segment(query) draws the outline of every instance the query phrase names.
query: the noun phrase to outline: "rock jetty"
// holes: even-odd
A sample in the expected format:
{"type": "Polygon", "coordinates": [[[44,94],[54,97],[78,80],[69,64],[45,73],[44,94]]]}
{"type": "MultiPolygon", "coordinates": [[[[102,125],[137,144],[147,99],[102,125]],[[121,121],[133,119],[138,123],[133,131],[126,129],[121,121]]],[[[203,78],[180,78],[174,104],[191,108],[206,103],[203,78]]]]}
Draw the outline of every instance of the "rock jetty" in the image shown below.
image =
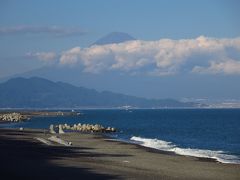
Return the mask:
{"type": "Polygon", "coordinates": [[[94,132],[109,133],[118,131],[115,129],[117,128],[111,127],[105,127],[101,125],[97,124],[93,125],[94,124],[83,124],[79,123],[77,124],[70,125],[66,124],[52,125],[50,125],[50,130],[51,132],[55,132],[58,130],[59,133],[63,134],[64,132],[64,130],[68,130],[84,132],[94,132]],[[57,130],[55,131],[55,127],[57,130]]]}
{"type": "Polygon", "coordinates": [[[20,122],[28,119],[28,117],[19,113],[17,113],[13,112],[13,113],[0,114],[0,119],[1,121],[12,122],[20,122]]]}

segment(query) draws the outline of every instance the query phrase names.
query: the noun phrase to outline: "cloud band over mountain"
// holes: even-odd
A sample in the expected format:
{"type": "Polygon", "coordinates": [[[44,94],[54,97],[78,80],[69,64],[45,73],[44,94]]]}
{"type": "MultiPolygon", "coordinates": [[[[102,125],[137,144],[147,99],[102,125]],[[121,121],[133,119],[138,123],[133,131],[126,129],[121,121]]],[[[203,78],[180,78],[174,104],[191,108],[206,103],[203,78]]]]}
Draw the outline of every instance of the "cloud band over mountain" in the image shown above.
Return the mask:
{"type": "Polygon", "coordinates": [[[137,40],[129,41],[117,44],[95,45],[85,48],[75,47],[65,51],[60,54],[59,61],[58,63],[62,65],[77,65],[82,66],[85,72],[96,73],[100,73],[104,71],[121,71],[134,74],[137,73],[160,76],[171,75],[183,72],[191,73],[224,74],[240,74],[240,38],[212,38],[201,36],[194,39],[182,39],[178,40],[166,39],[161,39],[157,41],[147,41],[137,40]]]}

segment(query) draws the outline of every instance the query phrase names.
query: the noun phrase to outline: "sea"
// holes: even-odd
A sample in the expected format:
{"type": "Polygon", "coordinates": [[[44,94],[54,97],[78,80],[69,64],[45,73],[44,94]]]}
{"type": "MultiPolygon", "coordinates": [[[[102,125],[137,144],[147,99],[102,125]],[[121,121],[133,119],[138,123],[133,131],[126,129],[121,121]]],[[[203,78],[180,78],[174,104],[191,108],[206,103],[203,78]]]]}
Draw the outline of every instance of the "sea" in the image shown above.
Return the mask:
{"type": "Polygon", "coordinates": [[[87,109],[81,110],[74,110],[80,113],[80,116],[35,117],[28,121],[17,123],[0,124],[1,128],[40,128],[49,128],[50,124],[74,124],[78,123],[95,124],[100,124],[107,127],[109,126],[117,128],[117,133],[108,134],[113,138],[123,141],[165,151],[172,152],[182,155],[198,157],[212,158],[222,163],[229,163],[240,164],[240,109],[87,109]]]}

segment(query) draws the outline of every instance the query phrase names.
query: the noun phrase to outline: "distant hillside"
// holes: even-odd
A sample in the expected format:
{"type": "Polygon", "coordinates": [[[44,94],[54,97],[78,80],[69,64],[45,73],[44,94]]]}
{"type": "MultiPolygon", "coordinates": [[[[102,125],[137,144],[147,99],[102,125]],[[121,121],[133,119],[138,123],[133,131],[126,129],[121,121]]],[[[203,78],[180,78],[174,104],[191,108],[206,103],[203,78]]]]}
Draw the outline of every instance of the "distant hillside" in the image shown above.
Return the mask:
{"type": "Polygon", "coordinates": [[[136,39],[129,35],[130,34],[119,32],[114,32],[110,33],[107,35],[101,38],[91,45],[102,45],[115,43],[119,43],[132,40],[136,40],[136,39]]]}
{"type": "Polygon", "coordinates": [[[185,103],[170,99],[158,100],[148,99],[125,95],[106,91],[100,92],[92,89],[88,89],[83,87],[77,87],[66,83],[60,82],[53,82],[46,79],[35,77],[33,77],[28,79],[24,78],[17,78],[11,79],[6,82],[0,84],[0,108],[66,108],[89,107],[116,107],[129,106],[142,108],[163,107],[196,107],[200,104],[192,103],[185,103]]]}

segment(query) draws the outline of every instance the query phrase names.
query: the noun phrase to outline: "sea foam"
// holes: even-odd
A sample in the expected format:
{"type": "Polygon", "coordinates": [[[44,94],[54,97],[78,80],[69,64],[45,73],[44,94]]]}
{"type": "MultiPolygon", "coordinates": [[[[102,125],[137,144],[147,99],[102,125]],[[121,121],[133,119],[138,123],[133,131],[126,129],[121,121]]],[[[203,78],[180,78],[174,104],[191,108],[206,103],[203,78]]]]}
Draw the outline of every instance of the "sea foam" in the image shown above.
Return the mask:
{"type": "Polygon", "coordinates": [[[143,146],[161,150],[166,151],[173,152],[180,155],[191,156],[196,157],[207,158],[211,158],[216,160],[219,162],[223,163],[227,163],[240,164],[240,160],[238,156],[226,154],[225,152],[221,151],[217,151],[200,149],[182,148],[178,147],[175,145],[173,143],[157,139],[144,138],[140,137],[133,136],[130,140],[143,146]]]}

